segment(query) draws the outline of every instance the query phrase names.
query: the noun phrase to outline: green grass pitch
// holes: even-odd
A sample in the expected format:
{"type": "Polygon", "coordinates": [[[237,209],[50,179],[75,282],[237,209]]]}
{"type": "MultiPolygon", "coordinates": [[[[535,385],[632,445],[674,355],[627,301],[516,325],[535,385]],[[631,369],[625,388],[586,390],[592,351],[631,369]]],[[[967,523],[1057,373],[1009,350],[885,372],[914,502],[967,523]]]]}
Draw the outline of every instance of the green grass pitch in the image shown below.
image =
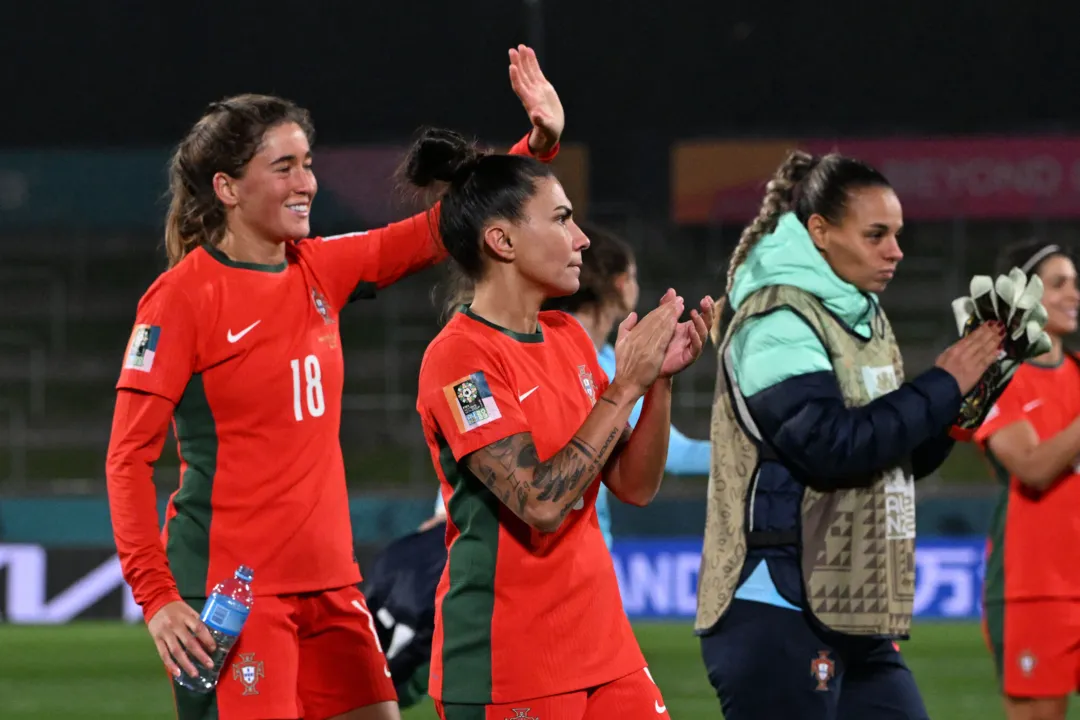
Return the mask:
{"type": "MultiPolygon", "coordinates": [[[[7,720],[53,720],[57,718],[174,719],[168,683],[143,626],[83,622],[65,626],[37,627],[0,625],[0,716],[7,720]]],[[[976,623],[923,623],[914,628],[914,639],[902,648],[914,672],[934,720],[997,720],[1003,717],[990,662],[976,623]]],[[[653,674],[661,688],[673,719],[719,718],[719,706],[706,679],[696,640],[686,624],[639,623],[635,628],[653,674]]],[[[405,720],[431,720],[436,717],[429,702],[405,712],[405,720]]],[[[1074,702],[1068,718],[1080,720],[1080,703],[1074,702]]]]}

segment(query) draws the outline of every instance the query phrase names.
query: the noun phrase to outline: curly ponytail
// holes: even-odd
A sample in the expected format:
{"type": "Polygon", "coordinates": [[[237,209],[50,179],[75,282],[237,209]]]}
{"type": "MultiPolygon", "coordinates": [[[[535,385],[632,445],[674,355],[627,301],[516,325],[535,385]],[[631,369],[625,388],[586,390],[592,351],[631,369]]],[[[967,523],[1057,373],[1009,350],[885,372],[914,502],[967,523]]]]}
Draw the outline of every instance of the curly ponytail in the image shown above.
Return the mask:
{"type": "Polygon", "coordinates": [[[767,185],[765,195],[756,218],[744,228],[730,260],[726,275],[725,296],[719,301],[711,334],[715,343],[719,341],[721,319],[728,304],[727,299],[733,288],[736,271],[762,237],[774,231],[781,215],[794,209],[797,187],[818,164],[819,158],[800,150],[791,151],[767,185]]]}

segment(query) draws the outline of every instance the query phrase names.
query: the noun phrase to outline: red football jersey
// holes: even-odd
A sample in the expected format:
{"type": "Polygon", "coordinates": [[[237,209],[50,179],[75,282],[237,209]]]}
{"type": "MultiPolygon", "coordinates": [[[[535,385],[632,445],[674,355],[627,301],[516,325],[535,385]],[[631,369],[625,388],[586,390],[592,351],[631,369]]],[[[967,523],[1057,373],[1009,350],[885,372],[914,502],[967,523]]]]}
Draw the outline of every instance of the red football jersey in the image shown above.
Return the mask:
{"type": "Polygon", "coordinates": [[[591,340],[576,320],[562,312],[541,312],[538,333],[525,335],[499,328],[466,311],[455,315],[426,350],[419,376],[418,409],[447,507],[448,562],[438,588],[429,693],[441,702],[480,704],[511,702],[598,686],[642,669],[646,665],[623,609],[613,565],[598,524],[595,506],[600,481],[594,482],[556,533],[545,534],[529,527],[491,493],[461,461],[472,452],[513,434],[531,432],[540,460],[550,458],[571,440],[608,384],[591,340]]]}
{"type": "MultiPolygon", "coordinates": [[[[1080,599],[1080,463],[1080,458],[1045,492],[1039,493],[1029,489],[1008,473],[986,447],[987,455],[1005,486],[991,525],[985,584],[986,602],[1028,599],[1080,599]]],[[[1071,359],[1065,359],[1059,366],[1049,367],[1027,363],[1021,366],[976,434],[976,441],[985,447],[988,439],[1001,429],[1018,421],[1027,420],[1035,430],[1041,443],[1049,440],[1080,416],[1080,366],[1071,359]]]]}
{"type": "MultiPolygon", "coordinates": [[[[258,594],[283,594],[341,587],[358,582],[339,433],[344,370],[337,314],[349,300],[440,260],[446,254],[432,233],[435,224],[424,214],[379,230],[330,238],[308,239],[288,245],[284,263],[272,266],[235,262],[216,249],[200,247],[158,278],[141,300],[117,388],[154,394],[175,403],[174,426],[183,467],[180,487],[169,501],[164,534],[169,565],[181,595],[199,598],[243,563],[254,570],[253,590],[258,594]]],[[[116,537],[131,537],[120,528],[116,537]]],[[[133,517],[123,511],[113,517],[133,517]]]]}

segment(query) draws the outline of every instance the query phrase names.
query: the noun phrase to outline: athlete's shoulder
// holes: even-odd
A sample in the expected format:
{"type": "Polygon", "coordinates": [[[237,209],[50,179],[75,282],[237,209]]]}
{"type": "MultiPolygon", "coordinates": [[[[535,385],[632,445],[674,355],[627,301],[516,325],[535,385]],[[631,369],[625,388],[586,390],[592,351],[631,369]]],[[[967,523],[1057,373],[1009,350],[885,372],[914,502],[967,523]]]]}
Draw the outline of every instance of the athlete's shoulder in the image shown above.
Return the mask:
{"type": "Polygon", "coordinates": [[[538,320],[541,326],[553,328],[561,331],[573,324],[581,329],[580,323],[570,314],[562,310],[544,310],[539,313],[538,320]]]}
{"type": "Polygon", "coordinates": [[[561,310],[547,310],[540,313],[538,317],[538,321],[545,335],[568,341],[578,345],[582,345],[595,350],[592,341],[587,332],[581,324],[573,315],[561,310]]]}
{"type": "Polygon", "coordinates": [[[1047,372],[1047,368],[1029,363],[1023,363],[1014,374],[1005,392],[1013,398],[1029,400],[1052,394],[1055,385],[1060,379],[1055,372],[1047,372]]]}
{"type": "Polygon", "coordinates": [[[323,236],[316,236],[293,241],[291,250],[297,254],[303,256],[307,256],[323,247],[328,243],[345,239],[359,237],[366,235],[368,231],[361,231],[341,235],[323,236]]]}
{"type": "Polygon", "coordinates": [[[193,305],[193,296],[190,290],[199,284],[199,275],[206,271],[201,268],[195,256],[203,254],[202,249],[198,248],[186,256],[174,266],[164,271],[153,281],[140,300],[140,307],[153,303],[167,305],[193,305]]]}
{"type": "Polygon", "coordinates": [[[420,370],[421,383],[432,367],[443,365],[458,364],[465,359],[473,360],[489,356],[493,348],[489,338],[483,337],[482,325],[470,319],[460,312],[456,312],[428,345],[422,358],[420,370]]]}

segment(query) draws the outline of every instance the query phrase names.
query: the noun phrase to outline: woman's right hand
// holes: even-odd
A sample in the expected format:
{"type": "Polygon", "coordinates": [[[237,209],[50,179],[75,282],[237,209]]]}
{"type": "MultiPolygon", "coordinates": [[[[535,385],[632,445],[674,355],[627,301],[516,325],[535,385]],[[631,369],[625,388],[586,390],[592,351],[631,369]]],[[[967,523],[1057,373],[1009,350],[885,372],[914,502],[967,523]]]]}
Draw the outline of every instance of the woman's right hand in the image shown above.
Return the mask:
{"type": "Polygon", "coordinates": [[[943,352],[937,359],[935,365],[952,375],[959,387],[961,395],[965,395],[975,386],[986,371],[998,357],[1004,337],[1004,328],[999,322],[985,323],[975,330],[963,337],[943,352]]]}
{"type": "Polygon", "coordinates": [[[192,677],[197,677],[199,673],[192,661],[191,657],[207,668],[213,667],[213,663],[208,653],[215,649],[216,643],[198,614],[184,601],[174,601],[167,604],[155,613],[148,623],[148,629],[163,662],[169,673],[174,677],[180,676],[181,670],[192,677]]]}
{"type": "Polygon", "coordinates": [[[633,389],[639,397],[657,380],[667,348],[675,332],[678,320],[684,309],[684,300],[669,289],[657,307],[639,320],[636,313],[631,313],[619,326],[615,347],[616,363],[615,381],[633,389]]]}

